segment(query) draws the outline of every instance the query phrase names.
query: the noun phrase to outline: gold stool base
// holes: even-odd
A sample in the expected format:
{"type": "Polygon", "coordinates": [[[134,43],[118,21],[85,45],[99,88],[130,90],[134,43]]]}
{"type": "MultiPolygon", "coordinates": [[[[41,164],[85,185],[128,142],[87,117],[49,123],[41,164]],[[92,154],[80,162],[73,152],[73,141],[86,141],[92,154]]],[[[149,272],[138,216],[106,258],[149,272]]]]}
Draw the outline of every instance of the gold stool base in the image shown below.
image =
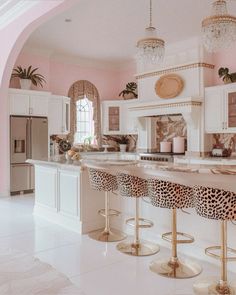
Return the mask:
{"type": "Polygon", "coordinates": [[[162,259],[151,262],[150,266],[150,270],[153,272],[165,277],[177,279],[182,279],[191,278],[196,276],[200,274],[202,270],[201,266],[194,262],[189,260],[182,261],[178,260],[175,262],[171,262],[171,260],[169,259],[162,259]]]}
{"type": "Polygon", "coordinates": [[[122,242],[117,245],[117,249],[121,252],[128,255],[135,256],[148,256],[153,255],[160,251],[160,250],[159,246],[153,243],[146,241],[142,241],[138,244],[135,244],[131,242],[122,242]]]}
{"type": "Polygon", "coordinates": [[[120,231],[113,229],[112,229],[108,232],[104,231],[104,229],[100,229],[100,230],[93,231],[88,234],[88,236],[92,239],[97,240],[95,241],[108,242],[114,242],[124,240],[127,236],[127,235],[120,231]]]}
{"type": "Polygon", "coordinates": [[[202,294],[206,295],[235,295],[236,293],[236,285],[232,286],[229,285],[225,286],[221,286],[218,279],[218,282],[217,279],[212,277],[210,278],[206,278],[203,280],[198,281],[194,283],[193,287],[194,291],[195,294],[202,295],[202,294]]]}

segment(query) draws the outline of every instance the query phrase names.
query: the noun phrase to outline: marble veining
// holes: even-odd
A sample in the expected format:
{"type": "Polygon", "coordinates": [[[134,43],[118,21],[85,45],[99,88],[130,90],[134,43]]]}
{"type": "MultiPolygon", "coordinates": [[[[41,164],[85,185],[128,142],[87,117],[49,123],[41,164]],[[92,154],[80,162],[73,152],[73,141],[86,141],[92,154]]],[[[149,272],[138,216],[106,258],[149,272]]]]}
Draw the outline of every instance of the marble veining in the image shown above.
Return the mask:
{"type": "Polygon", "coordinates": [[[122,137],[125,137],[127,140],[127,151],[130,152],[135,152],[136,150],[138,136],[134,134],[130,135],[103,135],[102,140],[102,144],[105,145],[109,145],[110,147],[109,149],[113,151],[119,151],[119,143],[122,137]]]}
{"type": "Polygon", "coordinates": [[[213,134],[213,147],[224,148],[231,149],[232,152],[236,151],[236,134],[213,134]]]}
{"type": "Polygon", "coordinates": [[[160,152],[160,142],[164,141],[168,141],[172,142],[174,137],[179,136],[187,138],[187,125],[182,115],[169,115],[167,116],[159,116],[155,118],[157,118],[156,127],[156,142],[157,152],[160,152]]]}

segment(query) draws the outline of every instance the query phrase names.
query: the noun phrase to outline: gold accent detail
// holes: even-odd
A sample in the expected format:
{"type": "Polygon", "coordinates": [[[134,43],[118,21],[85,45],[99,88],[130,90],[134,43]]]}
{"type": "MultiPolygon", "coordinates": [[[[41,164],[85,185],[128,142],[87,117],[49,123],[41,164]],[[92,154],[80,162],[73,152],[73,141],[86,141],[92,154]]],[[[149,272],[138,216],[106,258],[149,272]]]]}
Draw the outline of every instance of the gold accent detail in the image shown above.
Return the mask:
{"type": "Polygon", "coordinates": [[[135,75],[136,79],[141,79],[150,77],[155,76],[166,74],[174,72],[188,69],[193,68],[197,68],[202,67],[212,69],[214,69],[215,66],[211,64],[205,63],[191,63],[193,64],[182,65],[184,66],[179,66],[163,70],[161,70],[153,72],[141,74],[135,75]]]}
{"type": "MultiPolygon", "coordinates": [[[[139,237],[139,230],[142,226],[142,224],[140,224],[140,220],[143,221],[147,222],[147,220],[142,218],[139,218],[139,199],[137,196],[135,199],[135,218],[128,219],[127,222],[128,224],[131,220],[134,221],[135,232],[134,241],[132,242],[122,242],[117,245],[117,249],[121,252],[128,255],[135,256],[149,256],[157,253],[160,249],[158,245],[147,241],[141,241],[139,237]]],[[[148,221],[150,226],[151,222],[149,221],[148,221]]]]}
{"type": "Polygon", "coordinates": [[[151,38],[146,38],[140,39],[137,43],[137,47],[150,47],[163,46],[164,48],[165,44],[164,40],[157,38],[153,38],[149,37],[151,38]]]}
{"type": "Polygon", "coordinates": [[[216,15],[218,16],[214,15],[216,16],[212,16],[205,18],[202,22],[202,26],[204,27],[212,24],[216,24],[220,22],[221,23],[228,23],[230,22],[235,23],[236,21],[236,17],[229,15],[216,15]]]}
{"type": "Polygon", "coordinates": [[[202,102],[192,101],[193,102],[189,102],[171,103],[164,104],[150,105],[139,106],[133,107],[128,108],[132,110],[156,109],[171,108],[175,107],[192,106],[201,106],[202,104],[202,102]]]}
{"type": "MultiPolygon", "coordinates": [[[[227,257],[227,253],[229,249],[230,251],[231,252],[236,253],[236,250],[227,247],[227,220],[222,220],[221,223],[221,246],[215,246],[206,248],[205,253],[208,255],[217,259],[220,259],[221,263],[221,275],[220,280],[217,281],[219,282],[208,282],[208,288],[209,292],[208,294],[231,295],[235,294],[235,290],[229,285],[227,278],[227,262],[231,260],[235,260],[235,258],[233,257],[227,257]],[[220,255],[218,255],[211,253],[211,250],[215,250],[216,249],[220,249],[221,251],[220,255]]],[[[201,292],[202,284],[201,280],[194,285],[194,289],[198,294],[198,292],[202,294],[201,292]]]]}
{"type": "Polygon", "coordinates": [[[106,228],[93,231],[88,234],[89,237],[97,241],[107,242],[111,242],[120,241],[126,238],[127,236],[123,232],[113,229],[110,228],[110,217],[114,216],[118,216],[120,213],[119,211],[110,209],[109,195],[107,191],[105,191],[105,209],[102,209],[97,212],[102,216],[105,217],[105,227],[106,228]]]}
{"type": "Polygon", "coordinates": [[[190,236],[182,233],[177,233],[177,213],[176,209],[172,209],[172,232],[164,234],[164,239],[170,241],[172,244],[172,257],[169,259],[161,259],[151,262],[150,266],[150,270],[153,272],[165,277],[178,279],[189,278],[195,277],[201,273],[202,269],[197,263],[188,260],[184,261],[180,260],[177,255],[177,244],[182,243],[191,243],[194,239],[190,236]],[[188,240],[178,240],[177,238],[178,234],[180,234],[188,238],[188,240]],[[171,234],[172,238],[165,238],[171,234]]]}

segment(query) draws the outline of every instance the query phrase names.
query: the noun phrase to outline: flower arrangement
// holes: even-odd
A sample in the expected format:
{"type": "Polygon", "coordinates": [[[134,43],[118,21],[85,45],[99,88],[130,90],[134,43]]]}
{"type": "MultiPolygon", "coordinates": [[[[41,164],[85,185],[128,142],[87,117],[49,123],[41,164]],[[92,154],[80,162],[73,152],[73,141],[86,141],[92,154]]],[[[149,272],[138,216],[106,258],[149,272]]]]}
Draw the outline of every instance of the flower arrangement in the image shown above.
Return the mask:
{"type": "Polygon", "coordinates": [[[43,83],[46,83],[44,76],[35,72],[39,69],[37,68],[32,69],[32,65],[27,68],[23,68],[20,66],[16,66],[18,67],[14,68],[11,76],[11,79],[16,78],[18,78],[22,80],[30,80],[34,86],[38,86],[39,84],[42,88],[43,87],[43,83]]]}
{"type": "Polygon", "coordinates": [[[120,92],[119,96],[121,96],[125,99],[131,99],[136,98],[138,97],[137,92],[137,83],[133,82],[130,82],[126,84],[126,88],[120,92]]]}

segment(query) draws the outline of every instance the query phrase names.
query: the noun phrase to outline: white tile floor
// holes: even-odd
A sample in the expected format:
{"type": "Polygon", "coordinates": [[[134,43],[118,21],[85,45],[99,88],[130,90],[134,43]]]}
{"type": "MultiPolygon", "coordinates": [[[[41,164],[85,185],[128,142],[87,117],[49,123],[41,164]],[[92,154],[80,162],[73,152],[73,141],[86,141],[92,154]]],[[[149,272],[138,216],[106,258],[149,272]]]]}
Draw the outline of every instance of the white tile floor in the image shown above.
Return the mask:
{"type": "MultiPolygon", "coordinates": [[[[29,196],[16,197],[0,199],[0,247],[10,248],[26,252],[37,257],[41,260],[50,264],[58,270],[68,276],[74,284],[78,286],[81,291],[80,295],[178,295],[193,295],[192,285],[196,278],[185,280],[174,280],[163,278],[149,271],[149,262],[160,255],[168,255],[170,251],[162,247],[160,253],[150,257],[143,257],[137,258],[124,255],[120,253],[116,250],[116,243],[105,244],[91,240],[86,236],[82,236],[64,229],[39,218],[34,218],[32,214],[33,204],[33,198],[29,196]]],[[[211,275],[215,275],[219,273],[219,269],[213,265],[206,263],[202,263],[204,270],[202,274],[196,279],[211,275]]]]}

